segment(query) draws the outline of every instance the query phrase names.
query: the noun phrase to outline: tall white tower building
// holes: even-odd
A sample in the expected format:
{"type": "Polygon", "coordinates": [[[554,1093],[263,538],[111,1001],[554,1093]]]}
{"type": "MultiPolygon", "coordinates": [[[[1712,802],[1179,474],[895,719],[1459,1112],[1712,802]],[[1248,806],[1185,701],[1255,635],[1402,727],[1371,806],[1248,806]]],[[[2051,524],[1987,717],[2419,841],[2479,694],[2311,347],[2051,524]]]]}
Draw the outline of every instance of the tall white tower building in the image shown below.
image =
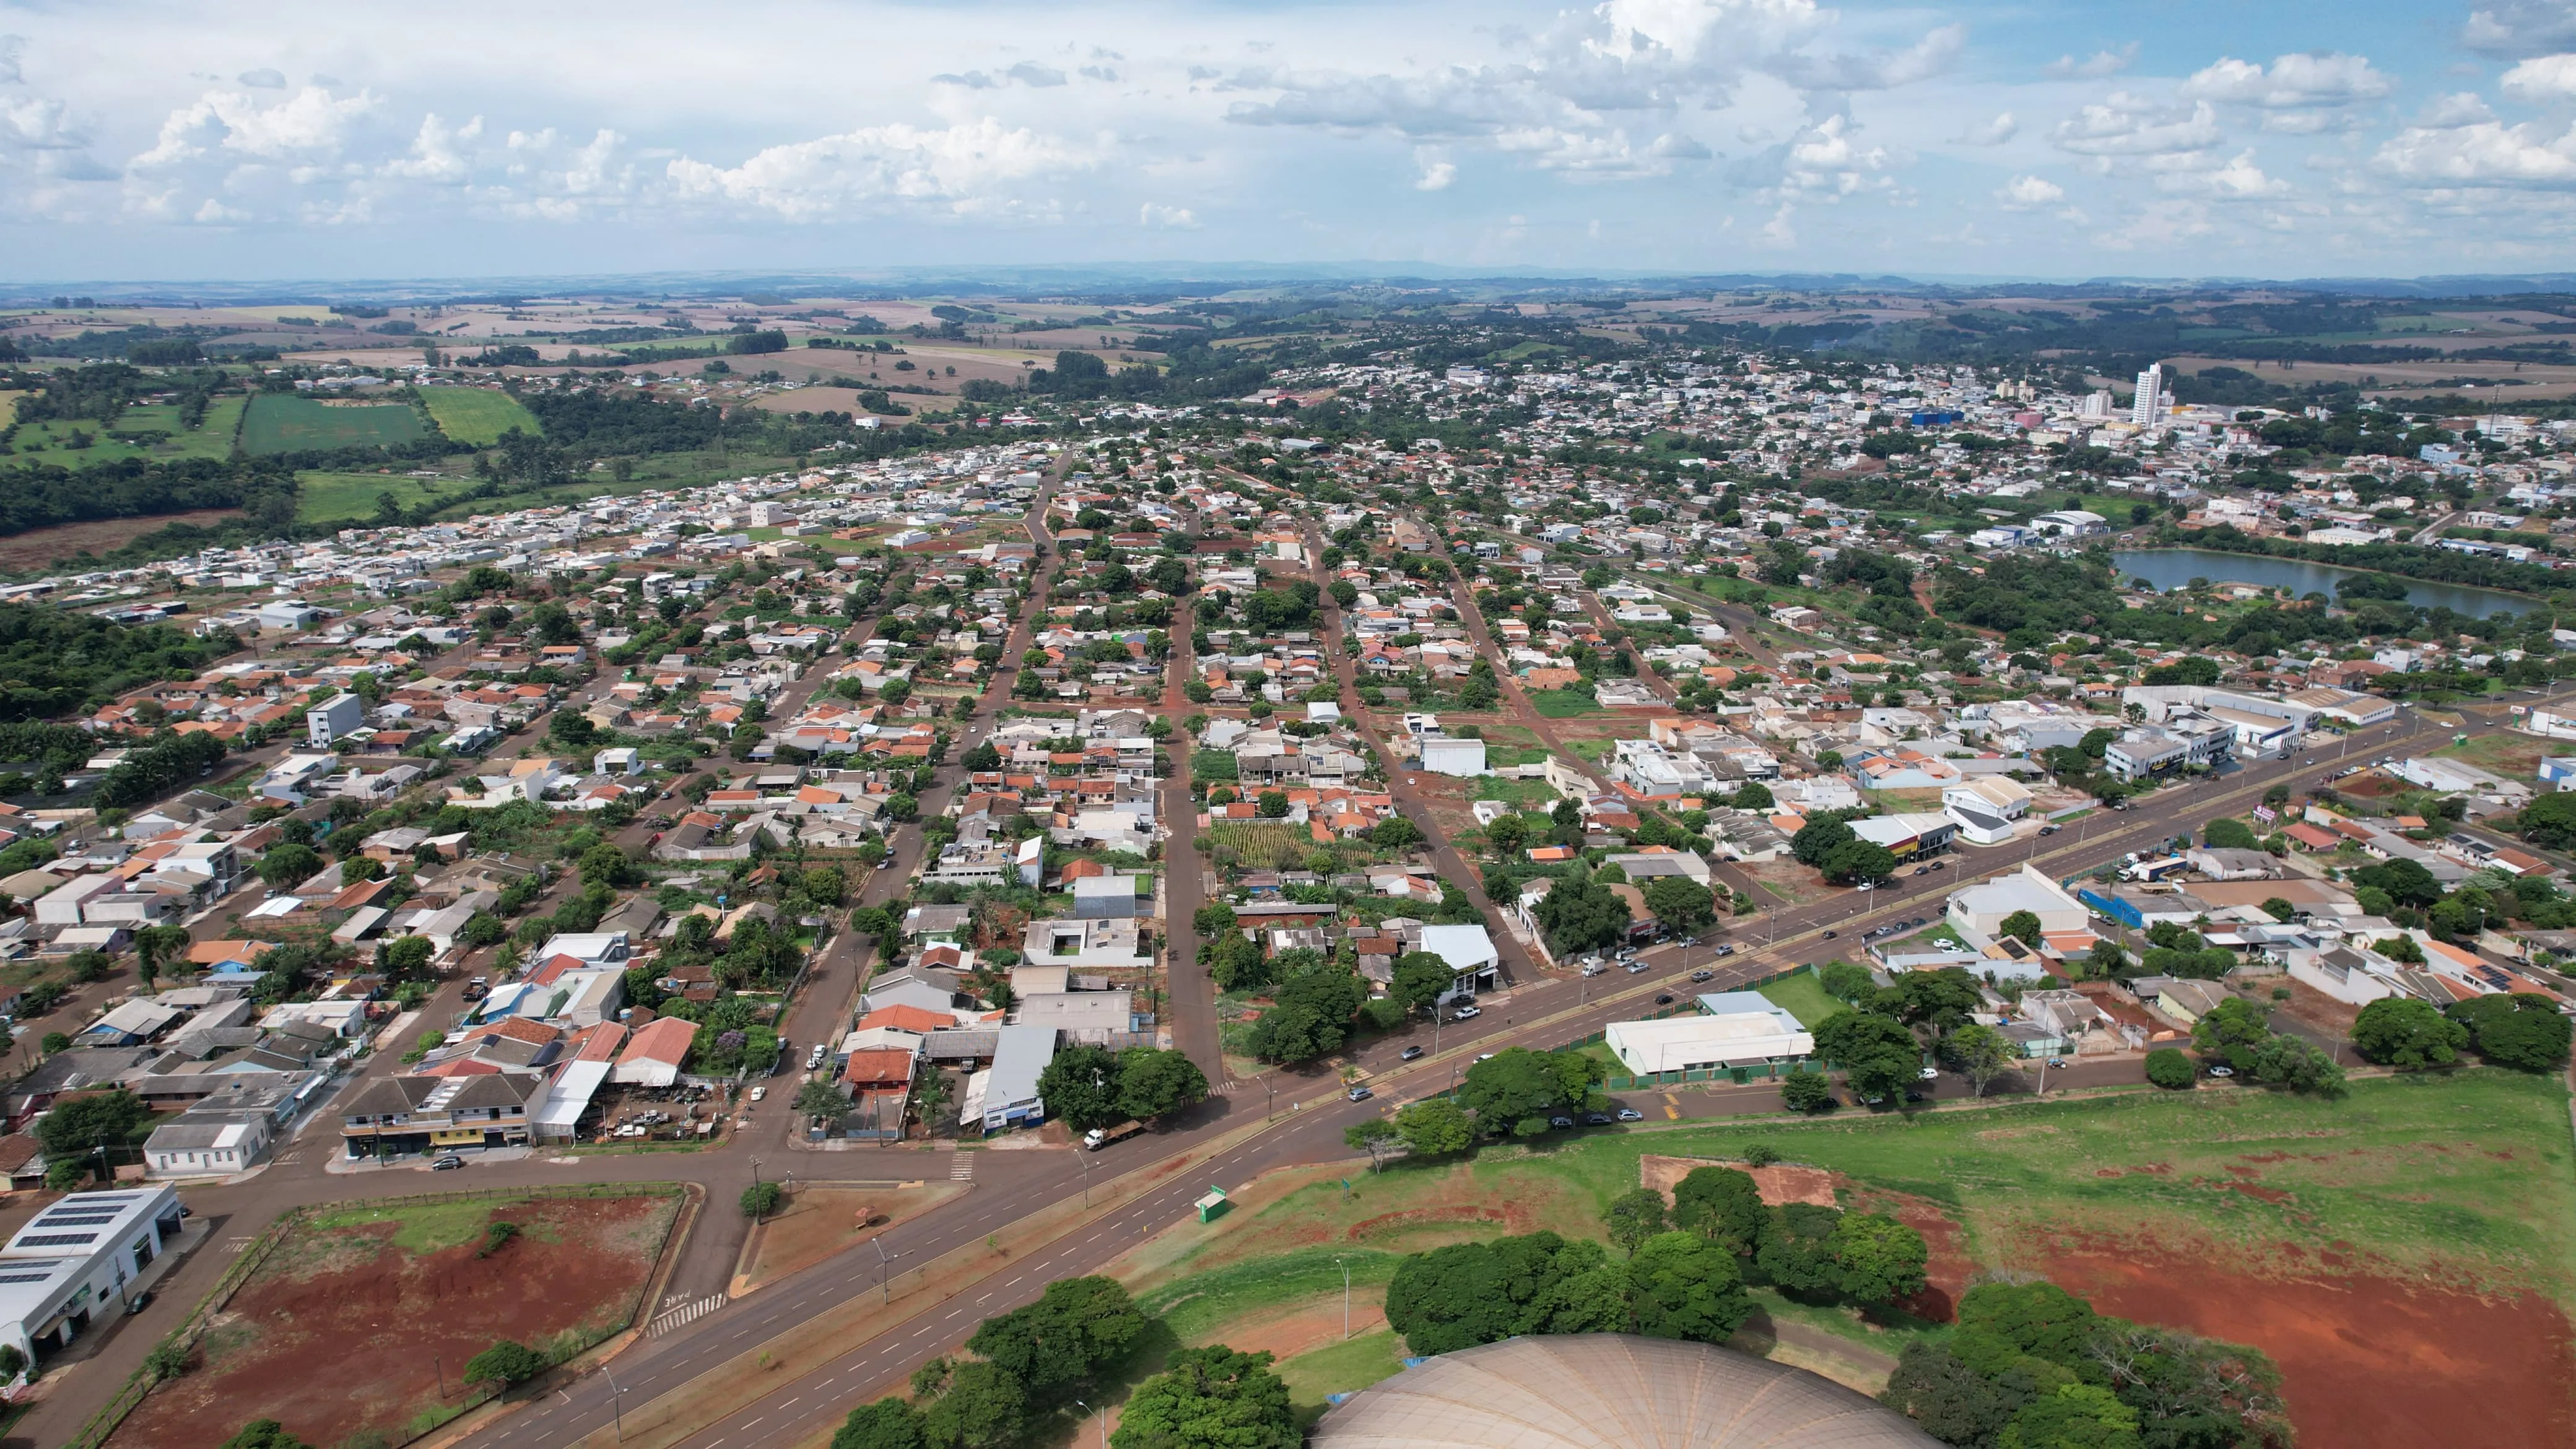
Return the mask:
{"type": "Polygon", "coordinates": [[[2161,363],[2155,363],[2137,375],[2135,396],[2132,404],[2131,422],[2140,427],[2153,427],[2160,418],[2159,404],[2162,392],[2161,363]]]}

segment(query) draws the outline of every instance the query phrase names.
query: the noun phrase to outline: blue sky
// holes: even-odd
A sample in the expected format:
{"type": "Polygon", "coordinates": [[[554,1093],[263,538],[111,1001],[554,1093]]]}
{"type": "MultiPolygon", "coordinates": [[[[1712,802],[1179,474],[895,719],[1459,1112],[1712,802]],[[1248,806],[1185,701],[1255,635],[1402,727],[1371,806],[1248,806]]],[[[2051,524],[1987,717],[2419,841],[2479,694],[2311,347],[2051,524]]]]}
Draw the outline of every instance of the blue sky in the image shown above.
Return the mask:
{"type": "Polygon", "coordinates": [[[1510,3],[944,4],[831,3],[546,5],[467,0],[424,6],[0,1],[0,275],[9,280],[528,275],[676,269],[1225,261],[1709,271],[1843,270],[2032,276],[2377,275],[2576,269],[2576,0],[2398,6],[2281,0],[1826,5],[1813,0],[1622,0],[1565,8],[1510,3]]]}

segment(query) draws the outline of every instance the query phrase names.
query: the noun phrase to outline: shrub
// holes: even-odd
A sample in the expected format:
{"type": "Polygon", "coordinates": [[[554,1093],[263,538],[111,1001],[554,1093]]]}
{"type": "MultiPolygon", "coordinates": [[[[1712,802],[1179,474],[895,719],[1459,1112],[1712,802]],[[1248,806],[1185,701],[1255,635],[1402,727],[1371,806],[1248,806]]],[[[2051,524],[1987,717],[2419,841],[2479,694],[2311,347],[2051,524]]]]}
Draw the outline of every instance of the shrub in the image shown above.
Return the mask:
{"type": "Polygon", "coordinates": [[[544,1354],[517,1341],[504,1339],[471,1358],[464,1367],[463,1376],[466,1382],[494,1382],[505,1388],[526,1382],[544,1371],[550,1365],[544,1354]]]}
{"type": "Polygon", "coordinates": [[[2147,1079],[2155,1086],[2169,1090],[2187,1090],[2194,1085],[2198,1073],[2190,1060],[2181,1050],[2168,1047],[2151,1051],[2144,1062],[2147,1079]]]}
{"type": "Polygon", "coordinates": [[[739,1205],[744,1216],[762,1217],[778,1209],[785,1196],[780,1183],[763,1181],[746,1188],[740,1196],[739,1205]]]}

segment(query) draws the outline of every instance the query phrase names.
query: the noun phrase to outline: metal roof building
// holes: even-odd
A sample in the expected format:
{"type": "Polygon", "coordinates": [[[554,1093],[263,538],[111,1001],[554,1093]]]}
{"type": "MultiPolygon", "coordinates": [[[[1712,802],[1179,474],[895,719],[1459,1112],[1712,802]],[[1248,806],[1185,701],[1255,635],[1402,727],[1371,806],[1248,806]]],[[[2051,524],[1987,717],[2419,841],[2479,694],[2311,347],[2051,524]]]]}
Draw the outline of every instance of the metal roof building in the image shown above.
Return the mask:
{"type": "Polygon", "coordinates": [[[1307,1439],[1310,1449],[1737,1449],[1933,1449],[1938,1443],[1901,1414],[1813,1373],[1720,1348],[1635,1335],[1587,1334],[1519,1338],[1431,1358],[1361,1393],[1325,1415],[1307,1439]]]}

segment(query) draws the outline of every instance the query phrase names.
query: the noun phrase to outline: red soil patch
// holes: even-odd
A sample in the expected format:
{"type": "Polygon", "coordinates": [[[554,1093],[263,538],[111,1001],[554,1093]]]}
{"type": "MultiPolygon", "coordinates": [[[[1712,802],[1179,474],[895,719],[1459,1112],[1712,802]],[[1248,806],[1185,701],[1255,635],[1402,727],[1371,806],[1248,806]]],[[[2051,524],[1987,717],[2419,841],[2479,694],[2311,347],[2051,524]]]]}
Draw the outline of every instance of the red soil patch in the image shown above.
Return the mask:
{"type": "Polygon", "coordinates": [[[1355,1223],[1345,1230],[1345,1238],[1356,1243],[1375,1232],[1422,1226],[1432,1226],[1463,1222],[1488,1222],[1505,1224],[1516,1234],[1534,1231],[1535,1217],[1525,1205],[1514,1204],[1504,1207],[1461,1205],[1440,1205],[1401,1210],[1375,1216],[1355,1223]]]}
{"type": "MultiPolygon", "coordinates": [[[[1344,1317],[1340,1303],[1336,1303],[1310,1308],[1268,1322],[1229,1325],[1224,1337],[1224,1343],[1240,1352],[1269,1351],[1279,1363],[1344,1339],[1344,1317]]],[[[1364,1299],[1354,1299],[1349,1309],[1348,1332],[1353,1338],[1386,1327],[1382,1306],[1364,1299]]]]}
{"type": "Polygon", "coordinates": [[[2284,1399],[2302,1443],[2343,1449],[2414,1449],[2433,1444],[2477,1444],[2483,1449],[2563,1449],[2576,1439],[2576,1334],[2557,1305],[2528,1292],[2511,1300],[2417,1287],[2389,1278],[2346,1273],[2329,1280],[2248,1277],[2191,1252],[2119,1251],[2104,1242],[2057,1247],[2045,1260],[2047,1277],[2086,1297],[2102,1312],[2256,1346],[2271,1356],[2284,1374],[2284,1399]]]}
{"type": "Polygon", "coordinates": [[[1880,1213],[1896,1219],[1922,1235],[1929,1251],[1926,1288],[1896,1305],[1917,1317],[1944,1322],[1954,1319],[1958,1299],[1967,1290],[1979,1266],[1969,1254],[1963,1229],[1936,1204],[1910,1195],[1876,1192],[1863,1195],[1853,1205],[1859,1210],[1880,1213]]]}
{"type": "Polygon", "coordinates": [[[1671,1199],[1674,1188],[1690,1171],[1700,1167],[1723,1166],[1750,1173],[1765,1204],[1772,1206],[1800,1203],[1828,1207],[1838,1206],[1835,1189],[1845,1183],[1839,1174],[1813,1167],[1777,1164],[1753,1169],[1739,1161],[1647,1155],[1640,1158],[1641,1185],[1671,1199]]]}
{"type": "Polygon", "coordinates": [[[211,528],[224,519],[244,516],[238,509],[203,509],[174,513],[76,523],[24,532],[0,540],[0,572],[34,572],[86,550],[98,555],[111,552],[142,536],[175,523],[211,528]]]}
{"type": "Polygon", "coordinates": [[[545,1199],[497,1205],[490,1217],[516,1223],[522,1231],[485,1260],[476,1258],[481,1240],[417,1256],[392,1246],[393,1223],[302,1231],[266,1263],[215,1318],[199,1369],[153,1392],[113,1436],[120,1449],[200,1449],[210,1441],[210,1427],[273,1417],[304,1442],[330,1446],[370,1432],[397,1444],[410,1436],[404,1424],[429,1406],[459,1403],[461,1367],[505,1336],[539,1348],[559,1335],[622,1325],[653,1267],[670,1199],[640,1197],[609,1199],[545,1199]]]}

